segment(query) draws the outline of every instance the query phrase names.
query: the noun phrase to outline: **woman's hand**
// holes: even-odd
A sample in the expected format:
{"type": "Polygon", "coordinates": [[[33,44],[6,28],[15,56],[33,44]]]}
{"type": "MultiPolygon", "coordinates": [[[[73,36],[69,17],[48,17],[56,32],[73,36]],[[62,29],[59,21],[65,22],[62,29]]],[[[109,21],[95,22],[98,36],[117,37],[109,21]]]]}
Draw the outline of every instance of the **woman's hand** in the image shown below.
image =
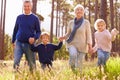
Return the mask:
{"type": "Polygon", "coordinates": [[[61,42],[65,39],[63,37],[59,37],[59,41],[61,42]]]}
{"type": "Polygon", "coordinates": [[[14,49],[15,47],[15,43],[12,43],[13,47],[14,49]]]}
{"type": "Polygon", "coordinates": [[[88,44],[88,53],[92,54],[94,50],[93,51],[92,45],[88,44]]]}

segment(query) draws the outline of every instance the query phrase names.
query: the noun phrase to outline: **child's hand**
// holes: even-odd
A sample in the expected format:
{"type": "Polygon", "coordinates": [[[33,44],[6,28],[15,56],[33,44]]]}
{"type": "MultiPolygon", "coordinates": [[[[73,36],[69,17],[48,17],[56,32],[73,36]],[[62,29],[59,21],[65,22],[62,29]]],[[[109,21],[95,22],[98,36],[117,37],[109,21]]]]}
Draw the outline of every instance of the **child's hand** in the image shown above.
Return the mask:
{"type": "Polygon", "coordinates": [[[63,37],[59,37],[59,41],[62,42],[64,40],[63,37]]]}
{"type": "Polygon", "coordinates": [[[87,51],[91,54],[95,53],[94,52],[94,49],[92,48],[87,51]]]}

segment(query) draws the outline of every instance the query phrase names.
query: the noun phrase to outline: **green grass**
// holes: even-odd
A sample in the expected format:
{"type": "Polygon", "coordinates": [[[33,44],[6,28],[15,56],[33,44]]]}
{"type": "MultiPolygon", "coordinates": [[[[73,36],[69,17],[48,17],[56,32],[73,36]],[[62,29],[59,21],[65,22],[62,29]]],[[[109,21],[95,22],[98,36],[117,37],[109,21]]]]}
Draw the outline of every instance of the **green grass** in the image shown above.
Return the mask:
{"type": "Polygon", "coordinates": [[[81,73],[77,70],[73,72],[69,67],[68,61],[66,60],[58,60],[54,61],[53,65],[53,69],[49,72],[47,68],[44,72],[41,68],[39,62],[37,62],[37,67],[36,71],[31,74],[29,71],[28,66],[21,65],[23,64],[21,61],[20,73],[13,73],[12,64],[14,63],[11,61],[6,61],[7,65],[8,66],[0,66],[0,80],[120,80],[120,58],[110,58],[107,63],[106,72],[104,73],[100,73],[97,66],[96,65],[96,61],[98,60],[96,60],[92,62],[88,61],[90,62],[84,62],[84,65],[83,72],[81,73]]]}
{"type": "Polygon", "coordinates": [[[118,75],[120,80],[120,58],[116,57],[118,58],[111,58],[108,62],[107,67],[106,71],[107,69],[108,78],[112,76],[113,76],[113,79],[117,79],[117,77],[118,75]]]}

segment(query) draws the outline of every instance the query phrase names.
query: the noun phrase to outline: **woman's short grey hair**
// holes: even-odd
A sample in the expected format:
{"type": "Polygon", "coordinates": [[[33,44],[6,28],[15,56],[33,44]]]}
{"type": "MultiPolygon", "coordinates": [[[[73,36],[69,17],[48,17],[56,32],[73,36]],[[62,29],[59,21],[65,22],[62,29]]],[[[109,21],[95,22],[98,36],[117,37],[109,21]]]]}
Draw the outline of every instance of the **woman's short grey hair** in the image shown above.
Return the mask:
{"type": "Polygon", "coordinates": [[[74,11],[78,8],[82,8],[84,12],[84,7],[80,4],[79,4],[75,6],[74,11]]]}

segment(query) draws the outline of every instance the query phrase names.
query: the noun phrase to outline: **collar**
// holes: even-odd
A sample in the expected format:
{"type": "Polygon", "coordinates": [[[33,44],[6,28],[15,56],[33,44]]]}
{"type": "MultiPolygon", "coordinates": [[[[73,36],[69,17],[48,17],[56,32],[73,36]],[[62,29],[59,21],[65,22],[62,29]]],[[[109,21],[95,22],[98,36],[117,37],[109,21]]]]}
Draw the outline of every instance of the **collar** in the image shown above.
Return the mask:
{"type": "Polygon", "coordinates": [[[25,15],[31,15],[33,13],[31,12],[28,14],[22,13],[25,15]]]}

